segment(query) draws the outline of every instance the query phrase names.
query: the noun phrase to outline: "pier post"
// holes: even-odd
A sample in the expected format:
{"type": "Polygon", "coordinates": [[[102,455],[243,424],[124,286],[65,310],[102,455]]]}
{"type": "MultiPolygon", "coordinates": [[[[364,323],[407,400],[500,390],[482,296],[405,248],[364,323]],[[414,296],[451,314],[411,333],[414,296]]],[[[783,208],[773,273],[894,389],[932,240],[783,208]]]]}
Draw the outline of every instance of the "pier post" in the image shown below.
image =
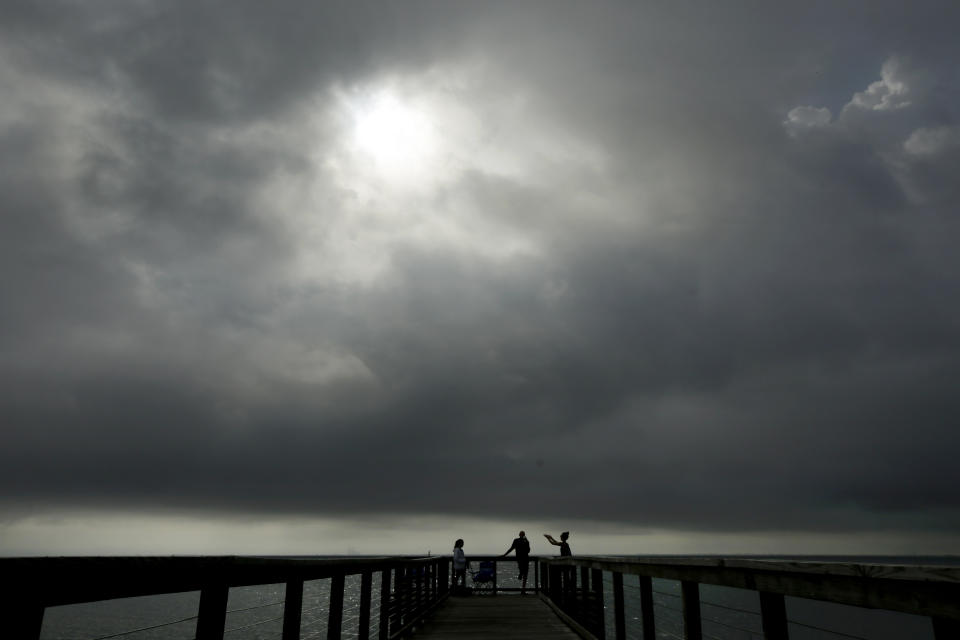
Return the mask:
{"type": "Polygon", "coordinates": [[[600,569],[591,569],[591,584],[594,601],[591,608],[591,618],[596,621],[594,635],[601,640],[605,638],[604,602],[603,591],[603,571],[600,569]]]}
{"type": "Polygon", "coordinates": [[[341,636],[345,577],[343,573],[337,573],[331,577],[327,635],[328,640],[339,640],[341,636]]]}
{"type": "Polygon", "coordinates": [[[560,574],[561,568],[551,563],[548,565],[547,570],[549,574],[549,581],[548,579],[550,597],[552,601],[559,605],[563,604],[562,584],[560,578],[560,574]]]}
{"type": "Polygon", "coordinates": [[[300,630],[302,611],[303,587],[303,580],[293,580],[286,583],[285,594],[282,640],[297,640],[300,636],[300,630]]]}
{"type": "Polygon", "coordinates": [[[432,604],[436,598],[435,580],[436,574],[436,565],[435,561],[431,561],[425,566],[426,574],[426,595],[428,604],[432,604]]]}
{"type": "Polygon", "coordinates": [[[390,593],[391,573],[391,569],[384,569],[381,573],[380,606],[378,634],[379,640],[386,640],[389,636],[390,593]]]}
{"type": "Polygon", "coordinates": [[[960,621],[951,619],[936,617],[932,617],[932,622],[935,640],[948,640],[960,638],[960,621]]]}
{"type": "Polygon", "coordinates": [[[690,581],[681,581],[682,604],[684,627],[684,640],[702,640],[702,629],[699,592],[699,583],[690,581]]]}
{"type": "Polygon", "coordinates": [[[412,586],[412,609],[414,617],[418,615],[422,608],[423,602],[423,593],[422,566],[416,566],[412,568],[413,573],[412,586]]]}
{"type": "Polygon", "coordinates": [[[590,569],[582,565],[579,572],[580,576],[580,596],[578,599],[576,589],[574,587],[573,598],[573,602],[577,612],[575,617],[578,617],[581,623],[589,626],[588,620],[590,616],[590,609],[591,605],[590,600],[590,569]]]}
{"type": "Polygon", "coordinates": [[[626,636],[626,632],[624,604],[624,597],[623,574],[619,572],[613,572],[613,579],[615,636],[616,640],[625,640],[626,636]]]}
{"type": "Polygon", "coordinates": [[[656,638],[652,582],[652,577],[640,575],[639,582],[641,598],[641,610],[643,634],[643,638],[647,638],[651,639],[656,638]]]}
{"type": "Polygon", "coordinates": [[[201,591],[196,632],[196,640],[222,640],[224,636],[225,621],[229,587],[223,584],[205,586],[201,591]]]}
{"type": "Polygon", "coordinates": [[[30,640],[35,640],[40,638],[45,607],[35,600],[25,600],[18,598],[14,598],[0,602],[0,617],[4,622],[4,626],[13,638],[22,638],[30,640]]]}
{"type": "Polygon", "coordinates": [[[765,640],[788,640],[788,629],[784,595],[760,591],[759,595],[761,611],[762,625],[765,640]]]}
{"type": "Polygon", "coordinates": [[[358,640],[368,640],[369,636],[371,602],[372,572],[366,571],[361,574],[360,604],[358,616],[358,640]]]}
{"type": "Polygon", "coordinates": [[[401,627],[400,621],[402,602],[403,601],[402,584],[403,566],[396,566],[393,572],[392,579],[393,584],[392,588],[390,608],[390,619],[389,630],[391,635],[401,627]]]}
{"type": "Polygon", "coordinates": [[[418,617],[424,606],[425,600],[425,578],[424,574],[425,568],[422,564],[415,568],[415,590],[416,594],[414,610],[414,615],[418,617]]]}
{"type": "Polygon", "coordinates": [[[424,593],[424,608],[427,608],[432,602],[432,569],[433,565],[432,560],[424,564],[423,570],[424,576],[423,574],[424,583],[423,587],[424,593]]]}
{"type": "Polygon", "coordinates": [[[407,599],[406,594],[406,586],[407,578],[405,565],[400,565],[395,568],[393,577],[394,583],[390,628],[391,635],[396,632],[402,627],[405,616],[405,608],[407,599]]]}

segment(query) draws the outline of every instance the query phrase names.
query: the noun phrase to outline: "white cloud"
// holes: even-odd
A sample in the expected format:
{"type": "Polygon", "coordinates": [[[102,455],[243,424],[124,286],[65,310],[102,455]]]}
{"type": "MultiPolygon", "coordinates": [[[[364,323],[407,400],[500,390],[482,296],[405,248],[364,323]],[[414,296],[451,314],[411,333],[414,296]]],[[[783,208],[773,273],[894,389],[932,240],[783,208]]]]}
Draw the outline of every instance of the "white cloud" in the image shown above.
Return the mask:
{"type": "Polygon", "coordinates": [[[950,148],[960,146],[960,127],[938,127],[928,128],[924,127],[913,131],[903,145],[904,151],[912,156],[936,156],[950,148]]]}
{"type": "Polygon", "coordinates": [[[904,133],[901,127],[906,121],[924,117],[921,110],[904,111],[907,107],[923,105],[935,80],[932,73],[914,65],[904,58],[893,56],[885,61],[881,68],[881,79],[872,83],[863,91],[855,92],[834,120],[828,107],[798,106],[789,111],[783,125],[791,135],[795,136],[801,133],[832,125],[850,132],[854,128],[866,127],[865,131],[878,143],[884,146],[899,143],[904,133]],[[868,114],[889,113],[902,111],[904,115],[898,118],[871,118],[868,114]]]}
{"type": "Polygon", "coordinates": [[[831,111],[827,107],[799,106],[788,112],[787,117],[783,124],[791,134],[795,135],[803,131],[826,126],[830,124],[832,117],[831,111]]]}
{"type": "MultiPolygon", "coordinates": [[[[33,526],[0,532],[0,546],[22,550],[123,553],[128,543],[157,552],[318,552],[415,550],[468,537],[468,551],[502,550],[516,532],[573,530],[576,551],[605,550],[591,526],[565,519],[625,517],[658,530],[792,527],[840,530],[896,521],[945,530],[956,520],[958,496],[942,488],[958,473],[947,448],[959,407],[950,392],[956,331],[955,177],[960,156],[933,127],[957,123],[953,60],[959,45],[943,19],[896,43],[942,80],[933,93],[922,71],[884,53],[904,14],[879,8],[869,20],[834,11],[835,46],[822,47],[822,15],[802,7],[720,11],[700,20],[683,10],[561,8],[546,13],[516,6],[389,12],[321,3],[284,13],[254,4],[223,14],[214,2],[203,12],[123,10],[110,13],[77,5],[3,21],[0,51],[2,190],[0,372],[9,383],[0,397],[0,487],[12,505],[163,506],[276,512],[261,526],[215,522],[85,522],[33,526]],[[415,523],[398,528],[289,523],[284,514],[355,512],[407,514],[415,523]],[[402,486],[355,472],[372,464],[404,473],[402,486]],[[478,519],[513,516],[506,526],[452,521],[461,507],[478,519]],[[817,460],[816,470],[780,462],[784,450],[817,460]],[[822,511],[860,501],[870,512],[822,511]],[[456,456],[469,450],[469,474],[456,456]],[[888,459],[907,460],[891,475],[888,459]],[[874,60],[864,77],[858,60],[874,60]]],[[[683,547],[692,552],[719,549],[715,533],[683,547]]],[[[636,548],[679,550],[644,538],[636,548]]]]}
{"type": "Polygon", "coordinates": [[[881,68],[881,79],[870,84],[866,90],[854,94],[850,102],[845,106],[844,110],[855,108],[877,111],[891,111],[907,107],[914,104],[919,95],[929,82],[929,77],[922,70],[914,69],[902,58],[895,56],[888,59],[881,68]]]}
{"type": "MultiPolygon", "coordinates": [[[[373,285],[390,272],[395,248],[415,246],[435,251],[450,251],[494,263],[542,256],[542,240],[525,220],[515,220],[487,208],[477,195],[478,183],[498,182],[522,190],[554,191],[556,184],[588,180],[605,170],[606,157],[598,145],[541,116],[541,105],[518,89],[502,86],[469,62],[434,68],[420,74],[375,76],[353,85],[320,90],[290,122],[276,127],[296,130],[312,169],[300,174],[276,173],[261,186],[256,209],[293,232],[297,239],[292,278],[302,282],[334,282],[347,285],[373,285]]],[[[593,218],[612,209],[604,197],[598,201],[578,202],[577,210],[593,218]]],[[[591,194],[576,192],[569,199],[587,200],[591,194]]]]}

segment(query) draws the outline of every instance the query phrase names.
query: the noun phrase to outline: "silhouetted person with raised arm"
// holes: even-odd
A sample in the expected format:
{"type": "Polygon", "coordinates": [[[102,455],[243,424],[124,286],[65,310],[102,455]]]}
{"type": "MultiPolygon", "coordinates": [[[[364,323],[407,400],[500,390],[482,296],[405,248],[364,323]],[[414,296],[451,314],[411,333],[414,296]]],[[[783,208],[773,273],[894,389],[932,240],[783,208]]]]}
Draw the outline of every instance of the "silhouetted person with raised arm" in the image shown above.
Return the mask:
{"type": "Polygon", "coordinates": [[[453,551],[453,586],[455,591],[458,585],[463,588],[467,587],[465,577],[467,564],[465,554],[463,549],[464,543],[464,539],[456,539],[453,551]]]}
{"type": "Polygon", "coordinates": [[[561,557],[567,556],[571,556],[572,554],[570,547],[566,540],[569,538],[569,532],[563,532],[561,534],[559,542],[549,534],[543,534],[551,544],[561,547],[560,552],[561,557]]]}
{"type": "Polygon", "coordinates": [[[519,531],[519,537],[514,539],[510,548],[504,553],[502,557],[507,556],[511,551],[515,551],[518,565],[518,579],[522,581],[521,595],[524,595],[528,576],[530,546],[529,541],[526,539],[524,531],[519,531]]]}
{"type": "MultiPolygon", "coordinates": [[[[575,572],[574,567],[563,567],[560,569],[561,585],[561,591],[564,598],[573,597],[575,590],[575,572]]],[[[560,542],[555,539],[549,534],[543,534],[552,545],[560,546],[560,557],[567,557],[572,555],[571,549],[567,541],[569,537],[569,531],[561,533],[560,542]]]]}

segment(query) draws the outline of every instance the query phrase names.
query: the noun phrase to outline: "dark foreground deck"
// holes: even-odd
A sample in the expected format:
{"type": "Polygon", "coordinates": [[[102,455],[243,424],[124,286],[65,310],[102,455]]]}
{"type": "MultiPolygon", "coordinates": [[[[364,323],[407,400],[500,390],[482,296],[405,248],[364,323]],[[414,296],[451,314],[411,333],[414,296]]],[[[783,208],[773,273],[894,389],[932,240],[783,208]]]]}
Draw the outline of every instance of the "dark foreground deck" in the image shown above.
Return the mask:
{"type": "Polygon", "coordinates": [[[445,604],[434,613],[414,635],[415,639],[424,638],[435,639],[504,638],[526,640],[557,638],[580,638],[556,614],[549,606],[536,595],[505,595],[507,596],[449,597],[445,604]]]}

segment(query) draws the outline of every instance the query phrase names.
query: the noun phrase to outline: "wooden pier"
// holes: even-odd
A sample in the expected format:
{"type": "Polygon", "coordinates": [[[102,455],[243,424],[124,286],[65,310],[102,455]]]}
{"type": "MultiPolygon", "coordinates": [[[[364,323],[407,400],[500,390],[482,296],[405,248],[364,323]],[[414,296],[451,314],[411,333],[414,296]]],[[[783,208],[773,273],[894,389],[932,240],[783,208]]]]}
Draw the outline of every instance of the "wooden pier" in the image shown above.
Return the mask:
{"type": "MultiPolygon", "coordinates": [[[[768,640],[789,640],[791,630],[810,625],[789,618],[786,597],[912,614],[927,624],[926,637],[941,640],[960,639],[960,567],[748,560],[743,558],[579,557],[532,557],[526,596],[516,587],[498,583],[496,566],[504,563],[515,572],[515,560],[496,556],[471,556],[470,561],[493,563],[492,576],[468,596],[450,595],[451,557],[321,558],[201,557],[131,558],[0,558],[0,614],[5,638],[38,640],[46,607],[166,593],[199,592],[196,616],[168,624],[195,624],[195,640],[221,640],[234,629],[227,626],[229,594],[232,587],[284,584],[282,602],[282,616],[272,618],[282,640],[297,640],[304,635],[302,614],[321,609],[326,637],[389,640],[404,638],[458,638],[462,637],[622,639],[628,637],[658,638],[662,633],[687,640],[711,638],[709,612],[716,605],[703,599],[701,585],[733,588],[754,599],[746,613],[754,617],[754,634],[768,640]],[[674,629],[661,628],[665,621],[654,609],[666,594],[676,603],[674,629]],[[322,600],[303,586],[319,579],[325,585],[322,600]],[[355,604],[345,608],[345,584],[349,577],[355,604]],[[652,580],[673,585],[674,593],[656,592],[652,580]],[[628,619],[624,591],[631,588],[633,610],[628,619]]],[[[307,635],[317,637],[316,626],[307,635]]]]}
{"type": "Polygon", "coordinates": [[[575,639],[580,638],[545,602],[535,595],[520,596],[513,595],[496,597],[452,597],[416,631],[415,638],[434,640],[447,640],[481,638],[510,638],[519,640],[560,639],[568,638],[575,639]]]}

